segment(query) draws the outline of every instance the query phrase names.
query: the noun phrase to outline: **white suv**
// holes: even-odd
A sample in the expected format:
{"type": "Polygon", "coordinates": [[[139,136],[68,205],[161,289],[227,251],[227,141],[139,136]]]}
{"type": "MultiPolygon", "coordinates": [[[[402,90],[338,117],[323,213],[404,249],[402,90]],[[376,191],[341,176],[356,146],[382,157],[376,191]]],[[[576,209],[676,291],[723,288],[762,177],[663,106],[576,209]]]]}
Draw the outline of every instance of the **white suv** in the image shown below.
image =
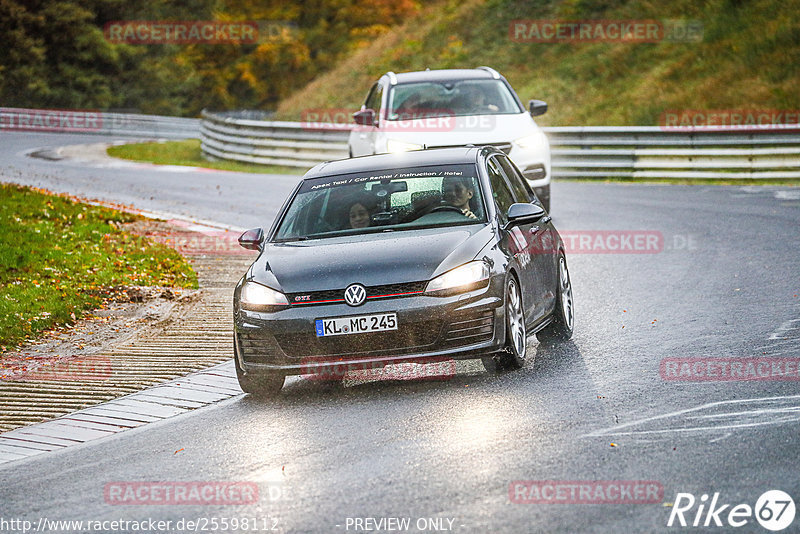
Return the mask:
{"type": "Polygon", "coordinates": [[[493,145],[509,155],[532,187],[546,210],[550,209],[551,160],[549,143],[545,135],[532,118],[547,112],[547,103],[532,99],[527,110],[506,79],[496,71],[487,66],[474,69],[444,70],[431,70],[396,74],[388,71],[372,87],[360,111],[354,114],[355,126],[350,135],[348,143],[351,157],[381,153],[406,151],[438,147],[471,145],[493,145]]]}

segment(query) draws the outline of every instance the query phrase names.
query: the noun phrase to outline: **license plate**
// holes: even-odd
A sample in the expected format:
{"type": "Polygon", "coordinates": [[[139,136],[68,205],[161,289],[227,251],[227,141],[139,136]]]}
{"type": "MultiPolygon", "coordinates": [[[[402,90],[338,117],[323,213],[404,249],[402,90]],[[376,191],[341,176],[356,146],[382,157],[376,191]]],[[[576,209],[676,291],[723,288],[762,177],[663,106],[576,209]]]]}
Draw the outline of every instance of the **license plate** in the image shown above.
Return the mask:
{"type": "Polygon", "coordinates": [[[320,337],[353,334],[398,330],[396,313],[379,314],[353,317],[347,317],[323,319],[317,319],[315,323],[316,336],[320,337]]]}

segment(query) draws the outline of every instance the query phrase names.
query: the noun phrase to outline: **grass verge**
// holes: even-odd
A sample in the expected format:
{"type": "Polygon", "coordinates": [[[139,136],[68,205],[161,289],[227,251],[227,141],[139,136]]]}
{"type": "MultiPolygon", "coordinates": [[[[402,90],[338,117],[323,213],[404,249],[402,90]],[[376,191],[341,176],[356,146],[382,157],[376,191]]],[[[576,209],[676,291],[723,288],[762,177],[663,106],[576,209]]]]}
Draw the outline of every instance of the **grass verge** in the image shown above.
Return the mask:
{"type": "Polygon", "coordinates": [[[90,310],[99,307],[129,286],[159,286],[189,288],[197,288],[197,275],[183,257],[171,248],[123,231],[121,225],[136,220],[138,216],[111,209],[78,203],[65,196],[56,196],[40,190],[9,184],[0,184],[0,344],[4,351],[39,333],[59,325],[70,324],[90,310]]]}
{"type": "Polygon", "coordinates": [[[110,147],[107,152],[110,156],[128,160],[165,165],[193,166],[221,170],[252,173],[280,174],[301,175],[308,169],[268,165],[260,165],[241,162],[223,161],[209,161],[204,158],[200,146],[200,141],[195,139],[188,140],[127,144],[110,147]]]}

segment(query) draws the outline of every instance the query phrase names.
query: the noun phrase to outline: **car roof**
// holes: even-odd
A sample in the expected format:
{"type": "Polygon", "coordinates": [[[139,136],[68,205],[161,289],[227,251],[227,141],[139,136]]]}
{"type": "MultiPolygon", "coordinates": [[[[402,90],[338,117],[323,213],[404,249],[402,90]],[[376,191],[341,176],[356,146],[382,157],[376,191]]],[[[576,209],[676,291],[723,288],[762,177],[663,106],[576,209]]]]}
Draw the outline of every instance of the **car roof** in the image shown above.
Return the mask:
{"type": "Polygon", "coordinates": [[[433,70],[399,73],[395,74],[398,84],[437,81],[456,81],[468,79],[494,79],[492,72],[482,69],[444,69],[442,70],[433,70]]]}
{"type": "Polygon", "coordinates": [[[325,162],[320,164],[309,170],[303,178],[310,179],[325,176],[411,167],[456,164],[476,164],[478,152],[489,149],[496,151],[494,147],[484,147],[464,146],[421,150],[398,153],[379,154],[325,162]]]}

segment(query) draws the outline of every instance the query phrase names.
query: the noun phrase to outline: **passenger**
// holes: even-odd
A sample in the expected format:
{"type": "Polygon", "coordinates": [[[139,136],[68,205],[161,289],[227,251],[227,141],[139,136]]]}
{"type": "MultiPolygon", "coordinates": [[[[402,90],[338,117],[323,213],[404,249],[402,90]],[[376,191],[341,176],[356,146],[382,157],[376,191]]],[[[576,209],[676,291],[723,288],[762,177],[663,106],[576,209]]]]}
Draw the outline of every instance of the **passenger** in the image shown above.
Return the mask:
{"type": "Polygon", "coordinates": [[[374,200],[368,195],[364,194],[357,197],[349,204],[348,213],[349,224],[350,228],[355,229],[365,228],[371,226],[371,215],[376,206],[374,200]]]}
{"type": "Polygon", "coordinates": [[[474,219],[478,217],[471,211],[470,202],[474,195],[474,188],[473,181],[470,177],[457,176],[453,177],[445,177],[442,182],[442,195],[444,202],[459,209],[464,216],[474,219]]]}

